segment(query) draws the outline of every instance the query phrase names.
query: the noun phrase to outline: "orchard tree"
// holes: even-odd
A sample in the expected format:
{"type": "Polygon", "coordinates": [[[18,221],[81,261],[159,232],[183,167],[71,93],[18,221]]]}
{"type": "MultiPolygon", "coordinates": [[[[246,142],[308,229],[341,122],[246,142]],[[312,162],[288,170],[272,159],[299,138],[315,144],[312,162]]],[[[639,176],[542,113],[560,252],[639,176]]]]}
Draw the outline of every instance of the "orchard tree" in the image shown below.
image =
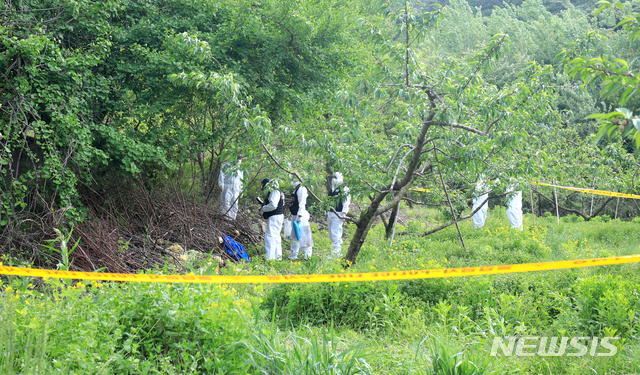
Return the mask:
{"type": "Polygon", "coordinates": [[[498,164],[523,147],[527,137],[526,131],[534,122],[547,120],[554,113],[551,103],[553,95],[547,84],[550,68],[531,63],[520,72],[516,80],[499,88],[485,82],[483,76],[508,47],[509,40],[506,34],[497,34],[466,59],[443,59],[434,51],[422,49],[421,43],[429,32],[433,32],[441,15],[441,10],[418,14],[409,2],[402,5],[382,0],[377,16],[362,21],[375,48],[370,60],[371,70],[364,73],[351,89],[341,91],[337,96],[343,108],[331,118],[333,126],[325,131],[324,136],[316,140],[318,156],[328,151],[337,168],[344,171],[351,192],[364,202],[364,207],[357,217],[344,217],[357,226],[344,260],[355,262],[375,218],[397,207],[413,186],[428,187],[447,196],[447,184],[459,183],[474,186],[481,173],[487,173],[507,183],[510,177],[520,176],[532,172],[534,164],[517,157],[507,166],[498,164]]]}

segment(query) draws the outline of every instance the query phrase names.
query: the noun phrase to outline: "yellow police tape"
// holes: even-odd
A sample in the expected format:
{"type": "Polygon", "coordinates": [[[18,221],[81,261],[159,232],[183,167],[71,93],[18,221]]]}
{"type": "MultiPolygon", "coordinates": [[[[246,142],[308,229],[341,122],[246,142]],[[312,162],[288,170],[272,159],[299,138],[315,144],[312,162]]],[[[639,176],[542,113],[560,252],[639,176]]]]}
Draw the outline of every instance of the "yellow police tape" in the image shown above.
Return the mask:
{"type": "Polygon", "coordinates": [[[415,191],[426,192],[431,192],[431,190],[422,188],[413,188],[409,190],[415,191]]]}
{"type": "Polygon", "coordinates": [[[533,182],[530,183],[543,186],[555,187],[570,190],[588,193],[599,195],[617,197],[637,199],[640,199],[640,195],[629,194],[614,192],[605,191],[599,190],[589,189],[570,187],[561,186],[557,185],[533,182]]]}
{"type": "Polygon", "coordinates": [[[141,282],[200,283],[248,283],[252,284],[265,283],[306,283],[329,282],[370,281],[440,278],[511,273],[588,267],[606,265],[640,262],[640,255],[629,255],[616,257],[549,262],[459,268],[384,272],[302,275],[262,275],[250,276],[190,275],[127,274],[117,273],[100,273],[50,270],[0,266],[0,274],[8,275],[89,280],[141,282]]]}
{"type": "MultiPolygon", "coordinates": [[[[432,192],[432,190],[421,188],[411,188],[410,190],[414,191],[425,192],[432,192]]],[[[453,197],[457,196],[455,194],[451,194],[452,198],[453,197]]],[[[439,193],[442,194],[444,193],[439,193]]]]}

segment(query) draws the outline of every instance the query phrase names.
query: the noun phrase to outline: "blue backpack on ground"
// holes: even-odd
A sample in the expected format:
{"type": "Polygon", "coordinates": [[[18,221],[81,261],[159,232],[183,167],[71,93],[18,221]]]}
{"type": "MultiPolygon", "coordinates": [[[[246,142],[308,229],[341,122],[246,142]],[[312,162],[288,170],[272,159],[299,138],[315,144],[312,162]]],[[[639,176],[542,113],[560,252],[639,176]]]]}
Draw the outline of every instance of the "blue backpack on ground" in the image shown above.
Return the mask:
{"type": "Polygon", "coordinates": [[[242,245],[227,235],[223,235],[224,245],[226,251],[228,255],[232,257],[232,259],[239,260],[243,259],[250,263],[250,259],[246,251],[242,245]]]}

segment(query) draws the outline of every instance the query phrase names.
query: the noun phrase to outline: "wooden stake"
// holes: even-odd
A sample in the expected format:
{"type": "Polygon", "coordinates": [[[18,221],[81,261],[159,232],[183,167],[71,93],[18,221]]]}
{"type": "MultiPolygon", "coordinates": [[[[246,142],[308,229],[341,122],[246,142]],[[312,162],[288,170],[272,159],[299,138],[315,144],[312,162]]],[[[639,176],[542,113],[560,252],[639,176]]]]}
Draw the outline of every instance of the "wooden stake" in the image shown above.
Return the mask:
{"type": "Polygon", "coordinates": [[[617,200],[616,209],[614,219],[614,226],[615,226],[617,218],[618,209],[619,205],[619,201],[620,199],[618,196],[617,200]]]}
{"type": "Polygon", "coordinates": [[[441,172],[438,170],[439,175],[449,204],[453,219],[454,219],[461,243],[463,248],[466,250],[466,247],[459,227],[457,218],[451,201],[449,196],[448,191],[444,182],[441,172]]]}
{"type": "MultiPolygon", "coordinates": [[[[592,213],[592,212],[594,200],[595,195],[592,194],[592,196],[590,208],[590,212],[589,216],[591,219],[592,213]]],[[[595,178],[596,180],[595,176],[593,182],[593,186],[594,190],[596,188],[595,183],[595,178]]]]}
{"type": "MultiPolygon", "coordinates": [[[[554,194],[555,199],[556,211],[557,222],[559,225],[559,212],[558,201],[557,194],[557,190],[554,186],[554,194]]],[[[555,179],[554,180],[554,185],[556,184],[555,179]]]]}
{"type": "Polygon", "coordinates": [[[535,219],[536,215],[535,214],[533,197],[532,192],[532,188],[530,183],[530,196],[531,210],[533,221],[533,227],[535,232],[535,219]]]}
{"type": "MultiPolygon", "coordinates": [[[[466,247],[459,227],[457,218],[451,201],[445,184],[441,173],[440,168],[438,168],[438,173],[445,193],[449,204],[453,219],[455,223],[459,236],[462,246],[466,251],[466,247]]],[[[436,161],[436,163],[438,163],[437,152],[436,154],[435,143],[434,145],[434,157],[436,161]]]]}

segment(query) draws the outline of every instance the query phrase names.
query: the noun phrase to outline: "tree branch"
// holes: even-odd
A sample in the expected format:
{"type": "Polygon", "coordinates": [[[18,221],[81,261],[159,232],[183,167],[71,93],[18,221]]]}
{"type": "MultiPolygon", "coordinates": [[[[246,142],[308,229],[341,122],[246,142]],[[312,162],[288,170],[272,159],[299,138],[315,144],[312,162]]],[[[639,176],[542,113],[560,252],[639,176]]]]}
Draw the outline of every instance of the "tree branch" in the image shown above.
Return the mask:
{"type": "MultiPolygon", "coordinates": [[[[563,206],[559,204],[558,205],[559,208],[565,211],[577,214],[584,218],[587,221],[595,217],[602,211],[603,211],[607,204],[615,198],[613,197],[609,197],[602,206],[598,209],[590,216],[584,214],[580,211],[563,206]]],[[[546,199],[550,202],[555,205],[555,201],[539,191],[539,190],[533,187],[533,191],[534,191],[546,199]]]]}
{"type": "MultiPolygon", "coordinates": [[[[438,122],[432,121],[428,121],[429,125],[431,125],[443,127],[449,127],[461,129],[486,137],[488,134],[487,132],[483,132],[472,127],[465,125],[451,122],[451,123],[438,122]]],[[[498,121],[494,120],[494,123],[498,121]]]]}
{"type": "Polygon", "coordinates": [[[448,227],[458,222],[466,220],[470,218],[482,208],[490,199],[499,198],[507,195],[507,193],[498,195],[492,196],[487,197],[483,203],[475,210],[468,215],[458,218],[458,220],[454,220],[442,225],[442,226],[438,227],[422,233],[417,234],[406,232],[397,233],[399,236],[404,235],[408,235],[427,236],[431,234],[435,233],[448,227]]]}
{"type": "MultiPolygon", "coordinates": [[[[279,163],[268,149],[264,143],[265,142],[261,142],[262,147],[269,157],[280,169],[289,174],[295,176],[301,183],[305,182],[303,180],[298,173],[287,169],[280,163],[279,163]]],[[[319,202],[322,200],[318,198],[308,186],[307,188],[308,192],[319,202]]]]}

